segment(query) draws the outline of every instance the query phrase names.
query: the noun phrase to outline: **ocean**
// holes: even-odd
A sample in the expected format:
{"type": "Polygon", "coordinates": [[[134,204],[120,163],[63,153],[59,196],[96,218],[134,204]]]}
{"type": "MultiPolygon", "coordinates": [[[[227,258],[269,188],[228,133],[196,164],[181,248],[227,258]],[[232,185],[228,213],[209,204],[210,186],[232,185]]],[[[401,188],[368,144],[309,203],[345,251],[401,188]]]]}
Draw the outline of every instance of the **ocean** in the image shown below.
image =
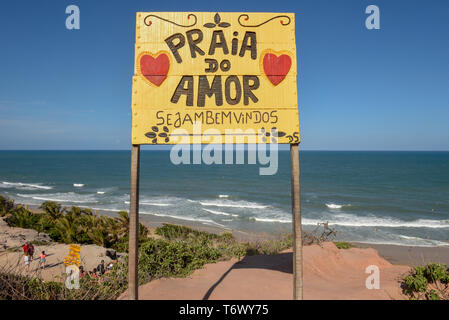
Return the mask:
{"type": "MultiPolygon", "coordinates": [[[[449,245],[449,152],[345,152],[301,151],[301,199],[303,229],[312,231],[319,222],[329,222],[329,226],[337,231],[337,240],[374,243],[427,246],[449,245]]],[[[291,231],[290,168],[289,151],[279,151],[279,168],[277,174],[270,176],[259,176],[259,165],[174,165],[170,162],[169,151],[141,151],[140,199],[140,215],[173,218],[233,230],[273,234],[291,231]]],[[[130,151],[0,151],[0,193],[12,198],[18,203],[38,205],[47,200],[60,202],[64,206],[81,206],[111,213],[129,209],[129,189],[130,151]]]]}

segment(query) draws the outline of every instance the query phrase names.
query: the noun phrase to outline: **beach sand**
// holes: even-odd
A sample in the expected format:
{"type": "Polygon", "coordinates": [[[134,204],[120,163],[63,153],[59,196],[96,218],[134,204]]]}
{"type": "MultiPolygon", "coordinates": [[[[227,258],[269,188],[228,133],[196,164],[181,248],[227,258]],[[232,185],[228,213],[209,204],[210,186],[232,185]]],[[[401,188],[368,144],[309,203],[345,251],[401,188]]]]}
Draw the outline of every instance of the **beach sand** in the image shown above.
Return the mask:
{"type": "MultiPolygon", "coordinates": [[[[52,242],[46,234],[38,234],[36,230],[9,227],[4,220],[0,217],[0,270],[13,270],[18,273],[23,275],[27,274],[32,276],[36,275],[45,281],[55,280],[58,276],[65,280],[65,266],[63,263],[64,258],[69,254],[69,245],[52,242]],[[34,245],[35,249],[34,258],[30,265],[29,271],[25,273],[23,252],[21,247],[26,242],[31,242],[38,243],[34,245]],[[42,251],[45,251],[47,255],[46,262],[46,267],[42,270],[39,266],[39,257],[42,251]]],[[[106,265],[112,261],[106,254],[106,249],[96,245],[82,245],[80,256],[81,263],[86,271],[91,271],[98,266],[102,259],[106,265]]]]}
{"type": "Polygon", "coordinates": [[[449,246],[432,247],[412,246],[404,246],[385,244],[377,244],[355,243],[353,244],[361,248],[375,248],[379,253],[379,255],[388,261],[393,264],[397,264],[413,266],[425,265],[431,262],[442,263],[449,266],[449,246]]]}
{"type": "MultiPolygon", "coordinates": [[[[221,299],[242,300],[279,300],[292,299],[293,284],[292,263],[292,251],[285,251],[279,254],[268,256],[248,256],[239,261],[235,259],[214,264],[209,264],[186,278],[173,278],[156,280],[139,287],[139,299],[171,300],[184,299],[202,300],[206,299],[217,300],[221,299]]],[[[322,247],[317,245],[308,246],[304,247],[304,299],[330,299],[345,300],[349,299],[390,300],[402,300],[407,298],[402,292],[400,284],[401,278],[411,270],[408,266],[393,265],[378,255],[376,250],[369,248],[362,249],[354,248],[343,250],[337,249],[333,243],[324,243],[322,247]],[[367,289],[365,283],[369,274],[365,273],[366,268],[371,265],[379,266],[380,273],[380,289],[367,289]]],[[[126,299],[128,294],[124,293],[119,299],[126,299]]]]}
{"type": "MultiPolygon", "coordinates": [[[[7,270],[14,270],[20,274],[25,275],[36,276],[45,281],[60,280],[66,278],[66,268],[63,262],[64,258],[69,254],[69,245],[65,244],[56,244],[54,243],[49,245],[36,245],[34,258],[30,265],[29,271],[25,273],[23,254],[21,250],[13,252],[7,251],[0,252],[0,268],[5,268],[7,270]],[[46,262],[46,267],[42,270],[39,263],[39,256],[41,251],[45,251],[47,255],[46,262]]],[[[109,264],[112,260],[107,256],[105,254],[107,249],[96,245],[82,245],[80,256],[81,264],[85,271],[91,271],[99,265],[102,259],[105,261],[105,266],[109,264]]]]}

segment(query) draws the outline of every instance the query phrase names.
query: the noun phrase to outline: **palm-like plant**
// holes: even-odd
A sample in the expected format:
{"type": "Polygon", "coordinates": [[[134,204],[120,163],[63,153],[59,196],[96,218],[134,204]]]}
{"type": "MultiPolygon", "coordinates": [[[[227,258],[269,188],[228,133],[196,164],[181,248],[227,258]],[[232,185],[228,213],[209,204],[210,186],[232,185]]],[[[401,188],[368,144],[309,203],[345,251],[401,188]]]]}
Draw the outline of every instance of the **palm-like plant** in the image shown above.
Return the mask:
{"type": "Polygon", "coordinates": [[[95,222],[95,227],[88,231],[87,232],[88,235],[92,242],[100,246],[108,246],[113,240],[111,234],[113,232],[110,228],[110,223],[105,217],[101,216],[100,217],[96,217],[95,222]]]}
{"type": "Polygon", "coordinates": [[[53,222],[62,217],[64,213],[65,209],[61,207],[61,204],[51,201],[46,201],[41,204],[40,208],[43,209],[47,216],[49,221],[53,222]]]}
{"type": "Polygon", "coordinates": [[[33,226],[37,222],[40,217],[36,215],[35,215],[28,210],[20,206],[13,211],[12,211],[10,215],[6,220],[6,221],[10,226],[14,226],[22,228],[29,228],[33,226]]]}
{"type": "Polygon", "coordinates": [[[6,216],[9,213],[14,209],[14,201],[0,195],[0,217],[6,216]]]}
{"type": "Polygon", "coordinates": [[[71,219],[69,215],[64,217],[60,218],[56,221],[55,227],[57,231],[58,231],[60,235],[62,240],[66,243],[73,243],[76,239],[77,232],[78,226],[76,222],[76,220],[71,219]]]}
{"type": "Polygon", "coordinates": [[[105,246],[107,241],[107,238],[104,233],[102,228],[94,228],[96,229],[90,230],[87,233],[92,242],[97,245],[101,246],[105,246]]]}
{"type": "Polygon", "coordinates": [[[127,211],[120,211],[118,214],[117,223],[118,221],[118,226],[121,235],[125,235],[128,234],[129,226],[129,216],[127,211]]]}

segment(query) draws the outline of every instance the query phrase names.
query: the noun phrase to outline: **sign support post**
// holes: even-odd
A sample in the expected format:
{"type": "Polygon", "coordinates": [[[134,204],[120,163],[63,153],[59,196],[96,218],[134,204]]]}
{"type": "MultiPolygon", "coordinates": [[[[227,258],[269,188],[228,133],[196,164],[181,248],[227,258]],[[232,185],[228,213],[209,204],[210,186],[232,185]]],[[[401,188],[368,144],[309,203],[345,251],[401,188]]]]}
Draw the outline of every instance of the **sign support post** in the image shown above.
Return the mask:
{"type": "Polygon", "coordinates": [[[129,283],[128,292],[129,300],[138,300],[138,246],[139,224],[139,182],[140,160],[140,145],[132,145],[131,159],[130,196],[129,234],[129,244],[128,285],[129,283]]]}
{"type": "Polygon", "coordinates": [[[292,205],[293,227],[293,236],[294,241],[293,246],[293,271],[294,275],[293,288],[293,296],[294,300],[303,300],[303,265],[302,242],[301,212],[300,201],[300,176],[299,153],[298,144],[290,144],[291,168],[291,191],[292,205]]]}

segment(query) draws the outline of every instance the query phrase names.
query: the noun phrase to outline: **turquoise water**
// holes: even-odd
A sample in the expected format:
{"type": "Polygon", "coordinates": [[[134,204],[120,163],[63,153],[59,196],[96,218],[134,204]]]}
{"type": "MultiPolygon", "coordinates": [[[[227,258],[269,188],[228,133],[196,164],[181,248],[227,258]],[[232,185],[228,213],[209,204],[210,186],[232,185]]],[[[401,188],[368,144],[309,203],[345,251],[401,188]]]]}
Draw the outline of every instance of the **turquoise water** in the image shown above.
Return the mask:
{"type": "MultiPolygon", "coordinates": [[[[340,240],[411,245],[449,245],[449,152],[322,152],[306,151],[301,153],[301,180],[303,224],[305,229],[313,229],[317,223],[326,221],[337,230],[340,240]]],[[[242,231],[277,233],[291,230],[290,174],[289,151],[279,152],[279,170],[275,176],[259,176],[259,165],[171,165],[168,151],[142,151],[141,166],[140,212],[142,216],[149,215],[164,216],[242,231]]],[[[0,151],[0,193],[14,198],[18,203],[39,204],[46,200],[58,201],[67,206],[73,205],[91,207],[98,210],[114,212],[129,208],[129,187],[130,151],[0,151]]]]}

